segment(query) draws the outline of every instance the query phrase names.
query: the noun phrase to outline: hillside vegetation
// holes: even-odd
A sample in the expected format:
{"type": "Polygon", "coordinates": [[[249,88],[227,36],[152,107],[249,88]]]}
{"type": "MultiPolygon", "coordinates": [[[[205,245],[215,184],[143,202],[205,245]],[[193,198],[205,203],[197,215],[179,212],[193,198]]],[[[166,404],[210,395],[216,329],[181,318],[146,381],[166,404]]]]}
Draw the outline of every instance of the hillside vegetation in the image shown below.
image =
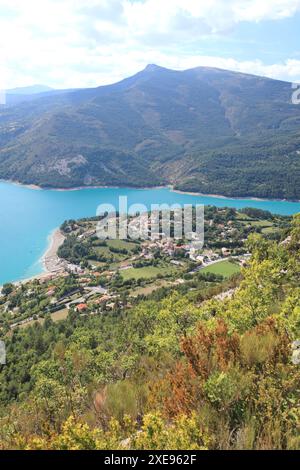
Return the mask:
{"type": "Polygon", "coordinates": [[[288,238],[279,243],[257,234],[249,235],[248,246],[253,258],[242,272],[243,279],[232,295],[224,299],[215,296],[212,289],[209,300],[201,300],[201,291],[194,289],[183,296],[175,292],[161,299],[150,298],[121,313],[113,312],[98,316],[80,316],[74,313],[65,320],[54,324],[48,317],[42,325],[15,330],[6,338],[9,368],[1,372],[1,395],[0,444],[2,448],[39,449],[300,449],[299,435],[300,421],[299,408],[300,372],[298,343],[293,343],[300,338],[300,263],[300,216],[293,219],[288,238]]]}
{"type": "Polygon", "coordinates": [[[210,68],[200,68],[179,72],[151,65],[143,71],[117,84],[91,89],[45,93],[41,95],[26,96],[23,102],[0,109],[0,178],[52,187],[69,187],[89,185],[151,186],[171,184],[182,190],[224,194],[230,196],[249,196],[300,199],[300,132],[300,107],[291,103],[292,91],[291,84],[259,77],[210,68]]]}

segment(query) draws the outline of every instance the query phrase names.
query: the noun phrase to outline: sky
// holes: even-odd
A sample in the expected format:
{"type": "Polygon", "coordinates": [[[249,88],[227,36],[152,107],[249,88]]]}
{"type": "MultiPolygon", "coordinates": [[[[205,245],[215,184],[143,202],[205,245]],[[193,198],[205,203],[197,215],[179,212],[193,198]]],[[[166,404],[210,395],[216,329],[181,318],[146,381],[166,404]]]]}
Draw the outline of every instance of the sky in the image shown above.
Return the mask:
{"type": "Polygon", "coordinates": [[[300,0],[4,0],[0,0],[0,88],[11,88],[36,84],[42,84],[57,88],[90,87],[113,83],[138,72],[148,64],[155,64],[169,68],[180,70],[201,66],[210,66],[245,72],[293,82],[300,82],[300,0]]]}

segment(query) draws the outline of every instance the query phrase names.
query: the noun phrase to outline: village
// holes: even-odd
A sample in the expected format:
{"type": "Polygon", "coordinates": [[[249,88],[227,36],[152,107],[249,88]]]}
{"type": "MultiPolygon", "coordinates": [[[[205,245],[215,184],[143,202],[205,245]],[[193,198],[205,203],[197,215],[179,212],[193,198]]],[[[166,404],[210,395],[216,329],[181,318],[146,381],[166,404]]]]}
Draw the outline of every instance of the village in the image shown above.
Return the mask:
{"type": "MultiPolygon", "coordinates": [[[[267,221],[260,225],[232,210],[211,208],[206,217],[204,245],[202,238],[194,236],[192,240],[176,239],[158,234],[148,239],[133,238],[128,240],[100,240],[97,236],[97,219],[89,219],[65,222],[55,236],[54,251],[50,250],[45,260],[47,272],[37,278],[27,282],[18,283],[2,290],[0,298],[0,318],[5,328],[13,329],[31,324],[37,321],[42,322],[48,313],[55,322],[67,317],[70,312],[81,316],[100,314],[110,311],[120,311],[131,306],[137,298],[153,294],[156,290],[183,287],[193,289],[196,281],[209,276],[213,282],[219,283],[239,273],[251,255],[246,249],[245,242],[249,232],[274,227],[267,221]]],[[[131,234],[140,231],[142,225],[147,223],[147,217],[142,214],[142,219],[134,217],[131,221],[131,234]]]]}

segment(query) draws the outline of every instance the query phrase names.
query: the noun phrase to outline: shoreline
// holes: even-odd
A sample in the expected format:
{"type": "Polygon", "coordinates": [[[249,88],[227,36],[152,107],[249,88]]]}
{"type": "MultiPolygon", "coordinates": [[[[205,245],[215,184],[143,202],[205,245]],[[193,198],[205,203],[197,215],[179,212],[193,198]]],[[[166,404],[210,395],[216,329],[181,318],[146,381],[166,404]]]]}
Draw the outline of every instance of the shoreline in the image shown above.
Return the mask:
{"type": "Polygon", "coordinates": [[[29,185],[19,182],[20,181],[10,180],[0,179],[0,183],[6,183],[18,186],[29,189],[36,190],[43,190],[43,188],[33,184],[27,184],[29,185]]]}
{"type": "Polygon", "coordinates": [[[66,237],[63,234],[60,229],[55,228],[52,232],[48,237],[49,242],[48,247],[41,259],[45,274],[52,274],[58,272],[62,270],[62,263],[61,259],[57,255],[58,250],[64,242],[66,237]]]}
{"type": "Polygon", "coordinates": [[[240,200],[262,202],[283,202],[296,203],[300,203],[300,200],[278,199],[259,198],[254,196],[250,197],[227,196],[223,195],[215,194],[207,194],[199,192],[193,192],[177,190],[171,187],[171,191],[179,194],[196,196],[205,197],[210,197],[218,199],[233,200],[240,200]]]}
{"type": "Polygon", "coordinates": [[[84,190],[93,189],[124,189],[141,190],[170,189],[172,186],[161,186],[141,187],[119,186],[100,185],[98,186],[77,186],[69,188],[64,188],[56,187],[58,188],[50,187],[44,187],[33,184],[25,184],[18,181],[12,180],[8,180],[0,179],[0,182],[11,184],[25,188],[33,190],[42,191],[51,191],[68,192],[84,190]]]}
{"type": "Polygon", "coordinates": [[[57,228],[52,231],[48,237],[49,242],[48,247],[41,259],[45,272],[49,274],[55,272],[56,268],[61,261],[57,254],[59,248],[64,242],[66,238],[63,234],[60,229],[57,228]]]}
{"type": "MultiPolygon", "coordinates": [[[[40,273],[30,277],[10,282],[16,286],[20,286],[26,284],[35,280],[45,280],[57,274],[64,272],[64,267],[61,259],[58,257],[57,252],[59,248],[63,243],[66,237],[62,233],[59,229],[55,229],[48,235],[48,246],[46,250],[40,259],[42,265],[43,271],[40,273]]],[[[1,290],[3,286],[1,284],[0,289],[1,290]]]]}
{"type": "Polygon", "coordinates": [[[185,191],[180,190],[175,188],[171,185],[162,186],[142,187],[111,186],[107,185],[103,186],[81,186],[69,188],[62,188],[42,187],[37,185],[31,184],[25,184],[18,181],[10,180],[6,180],[0,179],[0,183],[1,182],[12,184],[29,189],[33,190],[42,191],[52,191],[65,192],[78,191],[92,189],[120,189],[145,190],[153,190],[168,189],[172,192],[184,195],[187,195],[203,197],[210,197],[218,199],[237,200],[246,200],[260,202],[279,202],[300,203],[300,200],[281,199],[265,198],[261,198],[253,196],[246,197],[238,196],[229,196],[218,194],[208,194],[199,192],[185,191]]]}
{"type": "MultiPolygon", "coordinates": [[[[12,281],[13,284],[18,285],[32,281],[36,279],[44,279],[52,275],[64,272],[64,263],[57,255],[58,248],[64,243],[65,237],[57,227],[48,236],[48,247],[42,256],[39,261],[42,266],[42,271],[36,275],[26,278],[12,281]]],[[[215,194],[206,194],[198,192],[193,192],[177,190],[171,184],[166,186],[162,186],[138,188],[125,188],[138,191],[139,190],[152,190],[167,189],[172,192],[185,195],[189,195],[203,197],[210,197],[222,200],[240,200],[249,201],[249,207],[251,207],[250,203],[251,201],[288,203],[299,204],[300,201],[295,201],[284,199],[267,199],[251,197],[232,197],[215,194]]],[[[60,188],[54,189],[48,188],[52,191],[77,191],[87,189],[121,189],[126,187],[124,186],[120,187],[110,186],[81,186],[83,187],[71,188],[60,188]]],[[[25,185],[17,181],[5,180],[0,179],[0,182],[17,185],[29,189],[42,191],[47,189],[34,185],[25,185]]]]}

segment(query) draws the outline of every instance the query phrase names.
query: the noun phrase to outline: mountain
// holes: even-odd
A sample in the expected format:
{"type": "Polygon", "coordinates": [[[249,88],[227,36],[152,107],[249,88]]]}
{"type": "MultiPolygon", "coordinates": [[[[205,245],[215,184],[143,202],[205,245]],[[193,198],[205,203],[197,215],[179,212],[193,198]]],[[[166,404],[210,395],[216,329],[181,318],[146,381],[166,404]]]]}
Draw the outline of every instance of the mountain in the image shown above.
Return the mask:
{"type": "Polygon", "coordinates": [[[10,95],[29,95],[42,93],[52,91],[53,89],[47,86],[41,85],[31,85],[33,86],[24,87],[20,87],[6,90],[6,93],[10,95]]]}
{"type": "Polygon", "coordinates": [[[150,64],[141,72],[116,84],[95,88],[44,94],[37,98],[0,109],[0,178],[36,184],[46,187],[69,187],[89,185],[150,186],[170,183],[177,189],[235,196],[249,196],[300,199],[300,106],[291,104],[292,88],[290,83],[218,69],[202,67],[184,71],[170,70],[150,64]]]}
{"type": "Polygon", "coordinates": [[[38,99],[45,96],[52,96],[56,95],[63,94],[75,91],[75,89],[68,89],[58,90],[42,85],[32,85],[34,86],[22,87],[6,90],[5,93],[6,100],[5,105],[6,107],[10,107],[21,103],[30,101],[38,99]]]}

